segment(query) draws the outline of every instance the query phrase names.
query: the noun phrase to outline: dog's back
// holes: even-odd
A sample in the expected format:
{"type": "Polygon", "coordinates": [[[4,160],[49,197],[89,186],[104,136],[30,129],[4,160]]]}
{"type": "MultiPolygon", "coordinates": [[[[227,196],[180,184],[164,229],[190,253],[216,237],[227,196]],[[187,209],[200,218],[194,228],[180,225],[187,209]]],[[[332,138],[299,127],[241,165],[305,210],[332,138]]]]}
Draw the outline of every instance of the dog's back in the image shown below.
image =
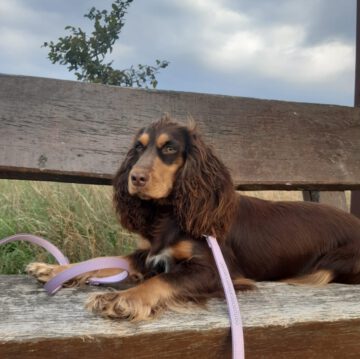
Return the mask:
{"type": "Polygon", "coordinates": [[[242,275],[257,280],[279,280],[297,277],[296,282],[301,278],[302,283],[316,284],[326,281],[337,281],[347,283],[360,283],[360,220],[345,212],[329,206],[308,202],[272,202],[245,196],[238,196],[238,208],[226,242],[230,244],[236,259],[237,265],[242,275]]]}

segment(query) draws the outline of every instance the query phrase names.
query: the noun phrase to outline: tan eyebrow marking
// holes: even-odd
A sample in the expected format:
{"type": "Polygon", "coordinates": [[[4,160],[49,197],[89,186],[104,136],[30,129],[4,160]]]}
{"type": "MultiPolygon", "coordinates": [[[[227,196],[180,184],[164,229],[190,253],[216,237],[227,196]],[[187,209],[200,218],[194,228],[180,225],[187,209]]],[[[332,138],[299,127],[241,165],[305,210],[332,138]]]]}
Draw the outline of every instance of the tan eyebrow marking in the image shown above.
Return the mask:
{"type": "Polygon", "coordinates": [[[168,134],[164,133],[160,134],[156,141],[156,144],[158,148],[164,147],[163,146],[164,144],[170,140],[170,138],[168,134]]]}
{"type": "Polygon", "coordinates": [[[150,139],[150,137],[148,133],[143,133],[138,139],[139,143],[140,141],[141,143],[145,148],[149,143],[150,139]]]}

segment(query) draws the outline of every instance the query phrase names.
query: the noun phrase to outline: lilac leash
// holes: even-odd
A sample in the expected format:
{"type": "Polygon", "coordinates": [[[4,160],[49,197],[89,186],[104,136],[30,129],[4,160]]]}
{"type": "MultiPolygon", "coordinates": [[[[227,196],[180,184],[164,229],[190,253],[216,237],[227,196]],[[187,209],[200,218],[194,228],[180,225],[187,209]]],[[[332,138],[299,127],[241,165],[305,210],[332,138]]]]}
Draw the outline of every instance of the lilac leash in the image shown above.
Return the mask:
{"type": "Polygon", "coordinates": [[[17,234],[0,240],[0,245],[6,244],[11,242],[20,241],[24,241],[32,243],[40,246],[49,252],[57,261],[60,265],[65,265],[69,264],[69,260],[63,254],[56,246],[44,239],[40,237],[34,235],[28,234],[17,234]]]}
{"type": "MultiPolygon", "coordinates": [[[[124,270],[124,272],[111,276],[99,278],[89,278],[89,284],[96,285],[108,283],[116,283],[126,278],[129,270],[129,266],[126,260],[116,257],[100,257],[76,264],[58,274],[46,283],[44,287],[49,294],[53,294],[57,292],[65,282],[79,275],[89,272],[102,269],[111,269],[115,268],[124,270]]],[[[0,240],[0,245],[6,244],[11,242],[20,241],[26,241],[41,246],[51,254],[57,261],[61,265],[68,265],[69,261],[57,247],[46,240],[40,237],[28,234],[17,234],[0,240]]]]}
{"type": "Polygon", "coordinates": [[[53,294],[57,292],[62,286],[66,282],[78,276],[91,271],[103,269],[107,269],[120,268],[124,270],[124,271],[116,275],[108,277],[98,278],[90,278],[89,283],[93,285],[97,285],[107,283],[113,283],[118,282],[124,280],[128,276],[129,266],[126,260],[120,258],[114,257],[100,257],[98,258],[90,259],[90,260],[79,263],[61,272],[46,283],[44,287],[49,294],[53,294]]]}
{"type": "MultiPolygon", "coordinates": [[[[244,359],[244,343],[242,323],[239,306],[231,278],[229,272],[218,244],[216,238],[209,236],[205,236],[213,254],[220,276],[224,290],[229,312],[232,336],[232,347],[233,359],[244,359]]],[[[90,278],[89,283],[97,285],[104,283],[116,283],[126,278],[129,271],[129,266],[126,260],[116,257],[100,257],[76,264],[58,274],[46,283],[44,287],[49,294],[55,294],[62,286],[66,282],[77,276],[91,271],[103,269],[111,269],[115,268],[125,270],[116,275],[100,278],[90,278]]],[[[41,246],[54,256],[60,265],[68,265],[69,261],[56,246],[40,237],[28,234],[19,234],[0,240],[0,245],[16,241],[26,241],[41,246]]]]}
{"type": "Polygon", "coordinates": [[[244,343],[242,322],[241,317],[240,310],[234,287],[226,264],[219,246],[215,237],[209,236],[205,236],[207,240],[208,244],[212,251],[221,280],[225,294],[226,299],[229,313],[231,327],[232,339],[232,351],[233,359],[241,359],[245,358],[244,349],[244,343]]]}

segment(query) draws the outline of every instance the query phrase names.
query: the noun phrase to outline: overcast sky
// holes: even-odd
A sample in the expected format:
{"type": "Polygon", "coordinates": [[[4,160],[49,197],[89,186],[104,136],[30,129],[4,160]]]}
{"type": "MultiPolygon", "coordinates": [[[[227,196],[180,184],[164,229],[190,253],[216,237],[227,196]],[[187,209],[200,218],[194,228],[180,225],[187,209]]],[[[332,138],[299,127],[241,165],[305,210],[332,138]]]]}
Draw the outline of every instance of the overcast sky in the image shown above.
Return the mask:
{"type": "MultiPolygon", "coordinates": [[[[353,105],[355,50],[355,0],[134,0],[126,17],[126,24],[112,54],[116,67],[125,68],[138,63],[153,64],[156,58],[170,61],[170,66],[158,76],[159,89],[202,92],[271,99],[353,105]]],[[[47,49],[41,47],[42,43],[65,35],[64,26],[69,25],[81,26],[85,30],[90,30],[90,22],[82,16],[94,5],[99,9],[109,8],[111,0],[0,0],[0,73],[17,74],[67,79],[75,79],[74,75],[68,72],[65,66],[51,64],[47,57],[47,49]]]]}

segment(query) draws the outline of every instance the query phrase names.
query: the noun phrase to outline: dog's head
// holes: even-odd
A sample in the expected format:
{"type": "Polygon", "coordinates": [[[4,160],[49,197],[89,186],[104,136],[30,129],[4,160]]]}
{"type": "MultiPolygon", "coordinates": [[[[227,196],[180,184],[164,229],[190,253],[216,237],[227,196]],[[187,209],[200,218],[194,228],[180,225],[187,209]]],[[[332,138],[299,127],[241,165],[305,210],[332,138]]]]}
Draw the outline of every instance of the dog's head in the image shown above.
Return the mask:
{"type": "Polygon", "coordinates": [[[164,118],[146,128],[141,129],[135,137],[132,147],[130,151],[133,158],[133,164],[128,176],[128,190],[130,195],[137,196],[144,200],[155,200],[167,198],[173,189],[177,173],[184,166],[189,152],[192,134],[189,128],[185,127],[173,122],[168,118],[164,118]]]}
{"type": "Polygon", "coordinates": [[[234,194],[233,185],[228,171],[224,165],[213,153],[212,149],[204,143],[198,133],[194,124],[185,127],[173,121],[166,115],[160,120],[141,130],[136,134],[132,146],[114,180],[115,194],[114,198],[117,210],[120,215],[121,223],[130,230],[135,230],[150,224],[154,220],[156,204],[172,205],[174,214],[180,227],[191,235],[199,237],[203,234],[215,233],[219,236],[224,233],[231,218],[230,209],[234,204],[234,194]]]}

